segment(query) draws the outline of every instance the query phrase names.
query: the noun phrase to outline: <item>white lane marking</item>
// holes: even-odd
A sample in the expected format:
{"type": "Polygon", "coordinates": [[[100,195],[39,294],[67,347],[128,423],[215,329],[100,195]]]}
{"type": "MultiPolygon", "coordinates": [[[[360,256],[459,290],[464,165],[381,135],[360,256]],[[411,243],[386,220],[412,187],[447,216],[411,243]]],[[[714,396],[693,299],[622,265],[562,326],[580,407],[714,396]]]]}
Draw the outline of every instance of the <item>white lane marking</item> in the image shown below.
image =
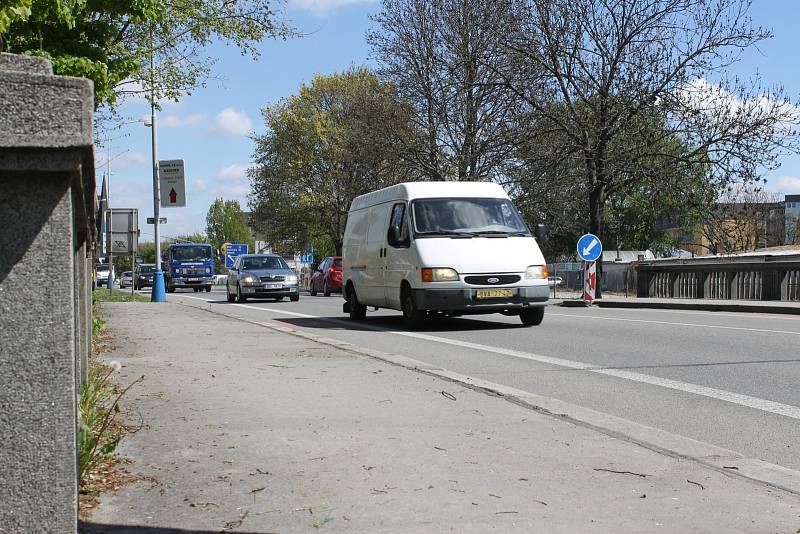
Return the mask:
{"type": "Polygon", "coordinates": [[[800,335],[800,331],[791,331],[764,329],[743,327],[689,323],[626,318],[612,317],[606,317],[591,315],[569,314],[562,313],[548,312],[547,316],[555,316],[581,318],[587,319],[617,321],[656,324],[678,326],[731,330],[790,335],[800,335]]]}
{"type": "MultiPolygon", "coordinates": [[[[362,323],[357,326],[367,329],[475,350],[509,356],[572,369],[580,370],[662,387],[728,402],[762,411],[800,420],[800,407],[785,404],[719,389],[624,370],[599,368],[594,364],[507,349],[413,332],[390,330],[362,323]]],[[[350,322],[343,319],[334,319],[276,309],[237,304],[241,307],[333,322],[350,322]]],[[[207,301],[196,297],[186,297],[207,301]]]]}
{"type": "Polygon", "coordinates": [[[639,313],[641,312],[666,314],[701,315],[715,316],[719,318],[739,318],[748,320],[752,318],[767,320],[777,320],[800,321],[800,317],[796,315],[762,312],[739,312],[717,311],[709,311],[670,309],[638,308],[625,308],[599,307],[604,313],[615,312],[624,312],[639,313]]]}

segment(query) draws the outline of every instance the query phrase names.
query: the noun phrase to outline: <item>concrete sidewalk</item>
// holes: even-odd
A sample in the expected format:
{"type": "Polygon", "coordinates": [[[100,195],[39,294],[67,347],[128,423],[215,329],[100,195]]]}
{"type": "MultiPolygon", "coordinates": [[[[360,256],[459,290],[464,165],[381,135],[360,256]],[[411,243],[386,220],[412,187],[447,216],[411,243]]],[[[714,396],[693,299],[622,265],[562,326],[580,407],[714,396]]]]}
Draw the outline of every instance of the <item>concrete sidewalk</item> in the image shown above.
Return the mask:
{"type": "Polygon", "coordinates": [[[102,306],[117,348],[106,357],[123,365],[118,381],[126,384],[144,373],[147,378],[122,401],[129,418],[143,417],[146,427],[123,441],[119,452],[135,461],[129,468],[147,479],[102,497],[100,506],[82,527],[87,532],[129,533],[234,531],[239,532],[490,532],[795,532],[800,526],[800,496],[705,467],[692,460],[675,458],[454,383],[254,324],[181,304],[118,303],[102,306]]]}
{"type": "MultiPolygon", "coordinates": [[[[776,301],[721,300],[708,299],[650,298],[610,296],[594,301],[595,306],[606,308],[639,308],[662,309],[693,310],[738,312],[784,314],[800,315],[800,302],[776,301]]],[[[583,301],[578,299],[564,300],[559,299],[550,303],[567,307],[583,307],[583,301]]]]}

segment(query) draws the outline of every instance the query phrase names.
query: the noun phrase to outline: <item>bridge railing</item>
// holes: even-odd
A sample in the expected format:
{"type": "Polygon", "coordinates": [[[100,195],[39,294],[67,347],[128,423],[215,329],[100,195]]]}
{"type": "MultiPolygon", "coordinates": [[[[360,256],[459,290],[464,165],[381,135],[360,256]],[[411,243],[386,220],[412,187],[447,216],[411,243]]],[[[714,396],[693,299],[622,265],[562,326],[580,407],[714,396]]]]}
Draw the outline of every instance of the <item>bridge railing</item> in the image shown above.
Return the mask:
{"type": "Polygon", "coordinates": [[[636,265],[637,279],[637,296],[642,297],[730,300],[800,301],[800,252],[793,254],[755,254],[732,256],[655,260],[640,262],[636,265]]]}

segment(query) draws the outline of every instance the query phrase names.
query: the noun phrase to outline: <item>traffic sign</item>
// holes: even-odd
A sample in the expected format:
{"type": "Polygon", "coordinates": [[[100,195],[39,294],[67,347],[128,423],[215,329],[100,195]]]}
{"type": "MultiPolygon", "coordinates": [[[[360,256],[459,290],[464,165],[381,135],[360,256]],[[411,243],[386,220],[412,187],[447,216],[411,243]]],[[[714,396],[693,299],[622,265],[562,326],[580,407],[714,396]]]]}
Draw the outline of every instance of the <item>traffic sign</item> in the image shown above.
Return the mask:
{"type": "Polygon", "coordinates": [[[308,253],[300,256],[300,259],[301,263],[306,264],[313,264],[314,258],[313,254],[308,253]]]}
{"type": "Polygon", "coordinates": [[[184,160],[161,160],[159,163],[159,176],[161,199],[161,207],[186,207],[185,185],[184,164],[184,160]]]}
{"type": "MultiPolygon", "coordinates": [[[[166,224],[167,222],[167,218],[165,217],[159,217],[159,224],[166,224]]],[[[154,217],[147,217],[147,224],[154,224],[154,217]]]]}
{"type": "Polygon", "coordinates": [[[602,245],[599,238],[592,234],[589,233],[584,235],[578,240],[577,247],[577,252],[580,259],[587,262],[592,262],[597,260],[602,255],[602,245]]]}
{"type": "Polygon", "coordinates": [[[227,243],[225,246],[225,265],[227,269],[232,267],[236,257],[248,253],[248,244],[241,244],[227,243]]]}

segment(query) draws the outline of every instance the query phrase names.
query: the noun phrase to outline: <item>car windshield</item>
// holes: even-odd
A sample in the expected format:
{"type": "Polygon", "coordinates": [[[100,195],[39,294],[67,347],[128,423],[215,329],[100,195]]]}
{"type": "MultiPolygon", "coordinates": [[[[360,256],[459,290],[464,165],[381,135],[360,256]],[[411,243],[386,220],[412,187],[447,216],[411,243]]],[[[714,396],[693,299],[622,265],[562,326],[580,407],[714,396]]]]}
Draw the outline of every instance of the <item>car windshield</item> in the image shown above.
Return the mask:
{"type": "Polygon", "coordinates": [[[122,273],[122,276],[126,277],[130,277],[132,276],[132,272],[130,271],[126,271],[122,273]]]}
{"type": "Polygon", "coordinates": [[[96,269],[97,272],[106,271],[110,270],[108,266],[98,266],[96,269]]]}
{"type": "Polygon", "coordinates": [[[259,270],[282,269],[289,269],[288,265],[282,258],[275,256],[258,256],[254,257],[246,257],[242,259],[242,264],[241,268],[244,270],[259,270]]]}
{"type": "Polygon", "coordinates": [[[149,274],[153,273],[154,269],[154,266],[141,266],[139,269],[139,273],[144,274],[149,274]]]}
{"type": "Polygon", "coordinates": [[[461,235],[468,236],[486,234],[517,235],[531,235],[512,203],[508,199],[498,198],[433,198],[431,199],[419,199],[412,202],[412,210],[416,235],[461,235]]]}
{"type": "Polygon", "coordinates": [[[199,245],[195,246],[188,246],[172,247],[172,259],[178,261],[200,261],[212,259],[211,252],[211,247],[207,245],[199,245]]]}
{"type": "Polygon", "coordinates": [[[333,265],[336,267],[341,267],[342,265],[342,259],[340,258],[336,259],[334,259],[333,265]]]}

